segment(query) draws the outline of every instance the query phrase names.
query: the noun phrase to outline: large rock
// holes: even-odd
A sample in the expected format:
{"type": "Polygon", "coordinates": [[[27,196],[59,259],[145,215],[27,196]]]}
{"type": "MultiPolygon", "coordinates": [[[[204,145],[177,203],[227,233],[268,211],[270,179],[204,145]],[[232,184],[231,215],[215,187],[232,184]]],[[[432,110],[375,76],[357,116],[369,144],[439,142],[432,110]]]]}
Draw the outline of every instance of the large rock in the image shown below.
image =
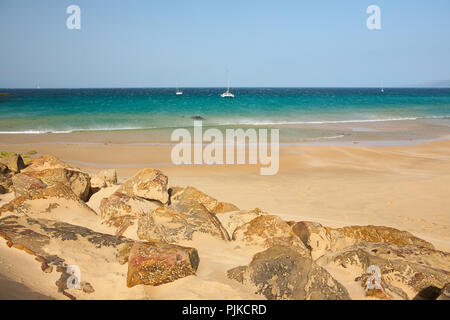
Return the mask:
{"type": "Polygon", "coordinates": [[[415,245],[433,249],[433,245],[426,241],[416,237],[407,231],[401,231],[393,228],[381,226],[351,226],[340,228],[330,228],[314,222],[303,221],[293,224],[292,229],[294,232],[304,243],[311,251],[311,256],[315,259],[330,251],[332,252],[361,242],[388,243],[399,245],[415,245]]]}
{"type": "Polygon", "coordinates": [[[343,300],[350,299],[349,295],[346,289],[329,274],[326,270],[319,266],[311,259],[302,255],[292,247],[276,245],[262,252],[255,254],[251,262],[248,266],[235,268],[228,271],[228,277],[247,285],[255,287],[256,293],[262,295],[271,300],[343,300]]]}
{"type": "Polygon", "coordinates": [[[185,188],[179,187],[172,187],[170,190],[171,197],[170,198],[171,203],[176,204],[177,202],[192,203],[196,202],[203,205],[208,211],[216,214],[234,211],[238,211],[240,209],[238,207],[230,203],[224,202],[220,202],[214,198],[204,193],[193,187],[190,186],[185,188]]]}
{"type": "Polygon", "coordinates": [[[89,199],[90,191],[90,179],[89,175],[85,173],[75,169],[59,168],[51,168],[38,171],[27,171],[23,174],[42,180],[46,184],[50,186],[58,183],[62,183],[70,187],[72,190],[81,200],[86,201],[89,199]]]}
{"type": "Polygon", "coordinates": [[[195,234],[205,234],[223,240],[229,240],[229,235],[215,215],[206,210],[203,205],[197,204],[197,207],[186,210],[182,210],[178,211],[179,207],[175,208],[171,207],[161,207],[146,215],[139,219],[137,235],[141,240],[159,240],[171,243],[186,240],[192,240],[195,234]]]}
{"type": "Polygon", "coordinates": [[[116,191],[126,194],[130,196],[135,196],[150,200],[157,200],[163,203],[163,204],[168,202],[168,191],[167,187],[168,181],[168,177],[166,176],[159,170],[148,168],[139,172],[133,177],[124,182],[123,185],[116,191]]]}
{"type": "Polygon", "coordinates": [[[132,197],[119,192],[115,192],[109,198],[103,198],[100,204],[100,210],[103,221],[107,224],[117,227],[117,234],[120,235],[139,218],[149,214],[155,209],[160,206],[159,202],[144,199],[136,197],[132,197]]]}
{"type": "Polygon", "coordinates": [[[14,154],[16,155],[12,155],[5,157],[0,157],[0,163],[1,163],[6,166],[9,170],[15,173],[19,172],[26,167],[21,155],[14,154]]]}
{"type": "Polygon", "coordinates": [[[40,189],[44,189],[48,186],[41,180],[37,178],[24,174],[18,173],[20,174],[17,174],[12,177],[13,189],[16,197],[32,193],[40,189]]]}
{"type": "Polygon", "coordinates": [[[367,270],[369,266],[376,266],[380,269],[381,275],[381,283],[388,298],[394,298],[399,297],[405,299],[413,299],[419,296],[426,296],[427,290],[444,287],[446,283],[450,282],[450,254],[448,253],[420,246],[412,245],[398,245],[386,243],[377,243],[363,242],[343,249],[337,252],[330,252],[318,259],[317,263],[323,267],[332,266],[334,270],[339,269],[346,271],[352,270],[356,275],[355,280],[360,282],[364,288],[367,278],[367,270]]]}
{"type": "Polygon", "coordinates": [[[241,241],[250,246],[259,246],[265,248],[269,248],[275,245],[288,245],[296,248],[296,249],[300,254],[309,256],[309,251],[301,240],[294,233],[289,225],[279,217],[270,215],[261,215],[235,229],[232,239],[241,241]]]}
{"type": "Polygon", "coordinates": [[[27,172],[40,171],[50,169],[62,168],[63,169],[75,169],[68,164],[60,160],[56,157],[55,156],[46,154],[47,155],[42,155],[42,156],[33,160],[22,172],[27,172]]]}
{"type": "Polygon", "coordinates": [[[157,209],[150,214],[140,219],[138,223],[138,237],[143,240],[159,240],[169,242],[176,242],[193,239],[194,234],[205,234],[220,239],[228,241],[230,238],[228,233],[214,213],[210,212],[205,205],[206,201],[200,202],[195,188],[181,188],[171,195],[170,205],[166,207],[157,209]]]}
{"type": "Polygon", "coordinates": [[[125,277],[121,277],[119,270],[123,269],[118,260],[119,251],[134,241],[125,238],[107,234],[99,233],[87,228],[53,220],[41,219],[34,219],[27,216],[10,216],[0,219],[0,236],[7,240],[7,246],[22,250],[30,254],[36,256],[36,260],[40,263],[43,272],[61,272],[61,277],[56,283],[59,292],[73,299],[86,293],[93,292],[98,280],[105,277],[105,272],[109,272],[108,277],[115,281],[122,281],[125,286],[125,277]],[[89,282],[83,281],[79,288],[68,288],[67,281],[70,276],[68,270],[74,266],[80,269],[81,280],[88,280],[89,282]],[[102,266],[102,268],[92,268],[93,265],[102,266]]]}
{"type": "Polygon", "coordinates": [[[190,275],[194,275],[199,265],[199,258],[197,250],[194,248],[184,247],[155,241],[150,242],[141,242],[135,243],[131,249],[129,256],[128,265],[127,286],[132,287],[140,284],[156,286],[176,280],[190,275]]]}
{"type": "Polygon", "coordinates": [[[81,224],[85,223],[89,223],[89,218],[97,218],[97,214],[90,208],[67,186],[58,182],[57,184],[43,189],[38,188],[32,192],[17,197],[5,204],[0,209],[0,216],[3,214],[11,214],[39,216],[43,215],[47,217],[53,217],[53,211],[57,211],[56,217],[61,220],[64,220],[66,215],[68,219],[73,218],[79,218],[81,224]],[[76,213],[70,215],[68,209],[71,210],[77,209],[76,213]]]}

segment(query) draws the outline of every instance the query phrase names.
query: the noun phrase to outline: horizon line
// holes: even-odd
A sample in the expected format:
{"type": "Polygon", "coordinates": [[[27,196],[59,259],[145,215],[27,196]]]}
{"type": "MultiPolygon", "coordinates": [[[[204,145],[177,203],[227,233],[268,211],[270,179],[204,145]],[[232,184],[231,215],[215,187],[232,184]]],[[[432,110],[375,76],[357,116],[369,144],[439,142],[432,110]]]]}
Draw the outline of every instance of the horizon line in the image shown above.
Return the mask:
{"type": "MultiPolygon", "coordinates": [[[[407,86],[231,86],[230,89],[284,89],[282,88],[291,89],[378,89],[391,89],[434,89],[450,89],[450,86],[422,86],[411,85],[407,86]]],[[[135,86],[125,87],[116,86],[112,87],[42,87],[38,88],[34,87],[0,87],[0,90],[65,90],[88,89],[141,89],[189,89],[226,89],[226,86],[192,86],[166,87],[162,86],[146,87],[142,86],[133,87],[135,86]]]]}

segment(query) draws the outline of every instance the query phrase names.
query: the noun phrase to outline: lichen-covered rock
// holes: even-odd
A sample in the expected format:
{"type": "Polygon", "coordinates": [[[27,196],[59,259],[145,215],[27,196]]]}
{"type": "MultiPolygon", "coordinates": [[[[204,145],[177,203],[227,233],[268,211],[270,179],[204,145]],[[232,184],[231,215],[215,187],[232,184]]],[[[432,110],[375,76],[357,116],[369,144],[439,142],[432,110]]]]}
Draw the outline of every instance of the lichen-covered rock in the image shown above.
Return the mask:
{"type": "Polygon", "coordinates": [[[204,193],[193,187],[189,186],[185,188],[179,187],[171,187],[171,203],[176,203],[181,201],[187,203],[194,203],[196,202],[202,204],[208,211],[216,214],[228,212],[233,211],[237,211],[240,209],[238,207],[230,203],[224,202],[220,202],[214,198],[204,193]]]}
{"type": "Polygon", "coordinates": [[[134,244],[129,255],[128,265],[127,286],[132,287],[140,284],[156,286],[166,283],[172,282],[176,280],[193,274],[194,276],[199,264],[199,258],[197,250],[193,248],[186,247],[155,241],[149,242],[139,242],[134,244]]]}
{"type": "Polygon", "coordinates": [[[217,217],[228,232],[228,233],[232,235],[236,228],[246,223],[263,214],[268,214],[257,208],[251,210],[244,210],[227,212],[222,214],[217,215],[217,217]]]}
{"type": "Polygon", "coordinates": [[[37,215],[44,213],[50,213],[51,210],[57,207],[64,206],[71,203],[79,208],[88,215],[96,216],[96,213],[90,208],[76,195],[73,192],[69,187],[61,183],[58,183],[53,186],[41,189],[39,188],[29,193],[17,197],[5,204],[0,209],[0,216],[5,213],[24,215],[22,214],[37,215]],[[32,205],[41,200],[45,200],[49,203],[46,212],[36,212],[32,205]]]}
{"type": "Polygon", "coordinates": [[[296,248],[296,249],[300,254],[309,256],[309,251],[299,237],[296,236],[289,225],[279,217],[270,215],[261,215],[235,229],[233,236],[233,240],[238,240],[252,246],[260,246],[266,248],[276,245],[288,245],[296,248]]]}
{"type": "Polygon", "coordinates": [[[51,168],[38,171],[27,171],[23,174],[42,180],[47,185],[51,186],[57,183],[62,183],[70,187],[72,190],[81,200],[86,201],[89,199],[90,191],[90,178],[88,174],[75,169],[57,168],[51,168]]]}
{"type": "Polygon", "coordinates": [[[0,163],[1,163],[6,166],[9,170],[15,173],[19,172],[26,167],[26,166],[21,156],[21,155],[16,154],[5,157],[0,157],[0,163]]]}
{"type": "Polygon", "coordinates": [[[363,242],[343,249],[337,252],[331,252],[323,256],[317,260],[318,264],[324,267],[331,265],[335,268],[341,268],[344,270],[353,270],[361,275],[355,278],[364,287],[367,276],[366,271],[369,266],[376,266],[380,269],[382,284],[387,295],[392,298],[397,297],[405,299],[413,299],[424,290],[431,287],[442,288],[446,283],[450,282],[450,254],[445,252],[415,245],[398,245],[386,243],[375,243],[363,242]]]}
{"type": "Polygon", "coordinates": [[[355,244],[363,242],[384,243],[389,243],[399,245],[415,245],[433,249],[433,245],[426,241],[416,237],[407,231],[401,231],[390,227],[378,226],[351,226],[340,228],[331,228],[323,226],[319,223],[303,221],[293,224],[292,229],[295,233],[311,251],[311,254],[314,260],[326,253],[336,251],[355,244]]]}
{"type": "Polygon", "coordinates": [[[107,224],[117,227],[118,234],[121,234],[140,217],[147,215],[155,209],[160,206],[160,203],[155,201],[147,200],[141,198],[129,196],[120,192],[116,192],[107,198],[103,198],[100,204],[100,210],[103,221],[107,224]]]}
{"type": "Polygon", "coordinates": [[[107,234],[99,233],[87,228],[54,220],[42,219],[36,219],[26,216],[19,217],[12,215],[0,219],[0,237],[6,239],[8,246],[22,250],[36,257],[36,261],[41,262],[41,269],[45,272],[52,272],[53,268],[58,272],[62,272],[61,279],[56,283],[60,292],[72,299],[76,298],[80,291],[91,293],[96,285],[96,280],[105,276],[103,268],[92,268],[92,262],[101,265],[108,265],[109,269],[114,264],[120,267],[119,261],[117,260],[118,250],[128,243],[134,243],[129,239],[107,234]],[[66,271],[69,265],[75,265],[80,269],[81,277],[85,282],[78,290],[66,288],[68,275],[66,271]]]}
{"type": "Polygon", "coordinates": [[[50,169],[62,168],[63,169],[75,169],[68,164],[60,160],[56,157],[55,156],[46,154],[47,155],[42,155],[42,156],[33,160],[22,172],[29,172],[40,171],[50,169]]]}
{"type": "Polygon", "coordinates": [[[198,200],[196,189],[192,188],[185,188],[171,194],[171,198],[170,205],[165,207],[156,209],[150,214],[140,219],[138,223],[138,237],[143,240],[159,240],[169,242],[178,242],[184,240],[192,240],[195,233],[203,233],[226,241],[231,240],[228,233],[214,213],[210,212],[202,202],[198,200]]]}
{"type": "Polygon", "coordinates": [[[20,174],[17,174],[12,177],[13,189],[16,197],[28,194],[28,193],[32,193],[40,189],[43,189],[47,187],[47,186],[44,182],[37,178],[24,174],[18,173],[20,174]]]}
{"type": "Polygon", "coordinates": [[[156,200],[161,202],[164,204],[168,202],[168,191],[167,187],[168,181],[168,177],[163,174],[160,170],[148,168],[139,172],[133,177],[124,182],[123,185],[116,191],[126,194],[130,196],[135,196],[150,200],[156,200]]]}
{"type": "Polygon", "coordinates": [[[176,208],[170,207],[161,207],[146,215],[139,219],[137,235],[142,240],[159,240],[171,243],[187,240],[192,240],[195,233],[206,234],[219,239],[225,240],[229,240],[229,236],[227,232],[222,226],[219,220],[202,205],[197,203],[197,206],[188,210],[175,210],[181,208],[176,205],[176,208]]]}
{"type": "Polygon", "coordinates": [[[228,277],[254,287],[257,294],[261,294],[270,300],[345,300],[350,299],[349,295],[346,289],[329,274],[326,270],[319,266],[311,259],[302,255],[292,247],[276,245],[262,252],[255,254],[250,264],[246,267],[238,267],[228,271],[228,277]]]}

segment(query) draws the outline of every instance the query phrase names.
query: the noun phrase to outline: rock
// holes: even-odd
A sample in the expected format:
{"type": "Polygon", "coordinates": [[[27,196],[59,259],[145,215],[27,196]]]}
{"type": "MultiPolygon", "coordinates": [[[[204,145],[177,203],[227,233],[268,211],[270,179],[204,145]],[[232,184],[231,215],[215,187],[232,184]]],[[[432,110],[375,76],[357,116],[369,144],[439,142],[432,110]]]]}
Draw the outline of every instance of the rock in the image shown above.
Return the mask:
{"type": "Polygon", "coordinates": [[[117,227],[120,235],[125,231],[127,227],[133,224],[138,218],[149,214],[155,209],[160,206],[160,203],[156,201],[146,200],[141,198],[129,196],[119,192],[115,192],[108,198],[103,198],[100,204],[100,210],[103,221],[107,224],[117,227]]]}
{"type": "Polygon", "coordinates": [[[234,211],[238,211],[239,209],[238,207],[231,203],[225,202],[218,202],[216,206],[212,211],[212,212],[216,214],[220,214],[234,211]]]}
{"type": "Polygon", "coordinates": [[[121,244],[118,248],[117,255],[116,255],[118,263],[122,265],[128,262],[130,253],[132,248],[134,244],[134,242],[128,242],[121,244]]]}
{"type": "Polygon", "coordinates": [[[38,190],[39,189],[43,189],[47,187],[47,186],[44,182],[39,179],[25,174],[21,173],[17,174],[12,177],[13,189],[16,197],[28,194],[28,193],[32,193],[38,190]]]}
{"type": "Polygon", "coordinates": [[[352,245],[363,242],[382,242],[400,245],[415,245],[433,249],[433,245],[426,241],[416,237],[406,231],[401,231],[393,228],[381,226],[352,226],[340,228],[333,228],[325,227],[318,223],[305,221],[293,224],[292,229],[294,232],[311,251],[311,255],[315,261],[318,258],[329,251],[333,252],[352,245]]]}
{"type": "Polygon", "coordinates": [[[435,300],[450,300],[450,283],[447,283],[442,289],[440,294],[438,298],[435,300]]]}
{"type": "Polygon", "coordinates": [[[13,185],[11,176],[8,174],[6,174],[0,173],[0,194],[4,194],[8,193],[12,191],[12,185],[13,185]]]}
{"type": "Polygon", "coordinates": [[[193,187],[190,186],[185,188],[179,187],[173,187],[170,189],[171,193],[171,197],[170,200],[172,204],[176,204],[177,202],[192,203],[196,202],[204,205],[206,209],[210,212],[215,213],[223,213],[233,211],[237,211],[240,209],[233,204],[224,202],[220,202],[214,198],[204,193],[193,187]]]}
{"type": "Polygon", "coordinates": [[[329,274],[326,270],[319,266],[311,259],[302,255],[294,248],[288,246],[276,245],[262,252],[255,254],[250,264],[246,267],[239,267],[229,270],[227,274],[231,278],[235,280],[240,280],[244,284],[254,286],[257,294],[261,294],[270,300],[345,300],[350,299],[349,295],[346,289],[329,274]]]}
{"type": "Polygon", "coordinates": [[[100,189],[105,188],[107,187],[107,183],[102,179],[96,176],[92,176],[90,177],[91,189],[91,194],[93,194],[99,191],[100,189]]]}
{"type": "Polygon", "coordinates": [[[141,240],[158,240],[170,243],[186,240],[192,240],[194,234],[199,233],[206,234],[219,239],[225,240],[229,240],[229,236],[226,230],[224,229],[219,220],[202,205],[197,203],[196,206],[186,209],[179,204],[174,207],[161,207],[146,215],[139,219],[137,234],[141,240]]]}
{"type": "Polygon", "coordinates": [[[382,284],[386,294],[391,298],[396,296],[406,299],[413,299],[420,294],[425,295],[422,290],[430,290],[431,287],[442,288],[446,283],[450,282],[450,254],[440,251],[420,246],[412,245],[398,245],[386,243],[377,243],[363,242],[343,249],[337,252],[330,252],[320,258],[317,263],[325,268],[329,265],[335,268],[342,268],[346,270],[352,270],[360,275],[355,278],[364,288],[367,277],[366,271],[369,266],[376,266],[380,269],[382,284]]]}
{"type": "Polygon", "coordinates": [[[21,155],[20,155],[14,154],[16,155],[12,155],[5,157],[0,157],[0,163],[1,163],[5,166],[11,171],[15,173],[19,172],[26,167],[22,158],[21,155]]]}
{"type": "Polygon", "coordinates": [[[40,171],[50,169],[77,169],[72,167],[68,164],[60,160],[56,157],[55,156],[46,154],[47,155],[42,155],[42,156],[33,160],[22,172],[29,172],[40,171]]]}
{"type": "Polygon", "coordinates": [[[156,286],[174,281],[181,278],[191,275],[195,275],[197,269],[199,264],[199,258],[197,250],[194,248],[185,247],[154,241],[142,243],[144,242],[135,243],[132,248],[130,253],[128,265],[127,286],[132,287],[140,284],[156,286]]]}
{"type": "Polygon", "coordinates": [[[275,245],[288,245],[296,248],[297,252],[303,255],[309,255],[309,251],[298,237],[294,233],[289,225],[279,217],[270,215],[261,215],[235,229],[233,236],[233,240],[238,240],[252,246],[260,246],[265,248],[269,248],[275,245]]]}
{"type": "Polygon", "coordinates": [[[135,196],[150,200],[156,200],[162,202],[163,204],[168,202],[168,192],[167,187],[168,181],[168,177],[163,174],[160,170],[152,169],[148,168],[143,170],[139,172],[133,177],[124,182],[124,184],[116,191],[126,194],[130,196],[135,196]]]}
{"type": "Polygon", "coordinates": [[[111,186],[117,184],[117,174],[116,169],[104,169],[106,170],[102,170],[96,174],[96,176],[104,180],[108,186],[111,186]]]}
{"type": "Polygon", "coordinates": [[[195,233],[203,233],[222,240],[228,241],[230,238],[228,233],[214,213],[210,212],[204,204],[208,205],[208,198],[201,198],[204,193],[198,193],[195,188],[190,187],[186,188],[172,189],[170,202],[169,206],[157,209],[150,214],[139,220],[138,227],[138,237],[143,240],[159,240],[169,242],[176,242],[184,240],[192,240],[195,233]]]}
{"type": "Polygon", "coordinates": [[[63,168],[52,168],[38,171],[28,171],[24,173],[29,176],[40,179],[45,183],[50,186],[58,183],[62,183],[70,187],[72,190],[81,200],[86,201],[89,199],[90,191],[90,179],[89,175],[81,171],[63,168]]]}
{"type": "Polygon", "coordinates": [[[4,164],[0,162],[0,174],[4,174],[9,172],[7,171],[9,171],[7,166],[4,164]]]}
{"type": "Polygon", "coordinates": [[[245,210],[227,212],[223,214],[219,214],[217,217],[228,232],[228,233],[232,235],[236,228],[246,223],[263,214],[267,214],[262,211],[258,208],[249,211],[245,210]]]}
{"type": "Polygon", "coordinates": [[[48,215],[53,208],[61,207],[65,208],[68,204],[72,204],[77,207],[88,216],[96,217],[96,213],[90,208],[80,199],[73,192],[69,187],[60,183],[58,183],[52,186],[43,189],[38,188],[31,192],[15,198],[0,208],[0,216],[5,213],[36,215],[44,214],[48,215]],[[43,202],[40,200],[46,200],[49,204],[46,211],[36,211],[31,204],[43,202]]]}
{"type": "Polygon", "coordinates": [[[81,289],[84,293],[88,293],[89,294],[94,292],[95,291],[92,285],[88,282],[82,281],[80,284],[81,289]]]}
{"type": "MultiPolygon", "coordinates": [[[[62,272],[61,278],[56,283],[61,293],[73,299],[78,295],[77,290],[67,288],[67,280],[70,275],[66,271],[70,265],[77,266],[85,283],[78,289],[87,293],[92,292],[96,279],[105,276],[105,268],[92,268],[92,263],[105,265],[109,271],[116,263],[118,271],[120,267],[117,258],[118,251],[124,244],[133,242],[132,240],[107,234],[99,233],[87,228],[53,220],[43,219],[34,219],[27,216],[16,216],[12,215],[0,219],[0,236],[7,240],[8,246],[25,251],[29,254],[36,256],[36,260],[41,263],[43,271],[55,266],[57,272],[62,272]]],[[[107,277],[113,277],[113,273],[107,277]]]]}
{"type": "Polygon", "coordinates": [[[98,191],[103,188],[109,187],[113,185],[117,184],[117,174],[115,169],[108,169],[100,171],[99,172],[90,176],[91,184],[91,192],[92,194],[98,191]]]}

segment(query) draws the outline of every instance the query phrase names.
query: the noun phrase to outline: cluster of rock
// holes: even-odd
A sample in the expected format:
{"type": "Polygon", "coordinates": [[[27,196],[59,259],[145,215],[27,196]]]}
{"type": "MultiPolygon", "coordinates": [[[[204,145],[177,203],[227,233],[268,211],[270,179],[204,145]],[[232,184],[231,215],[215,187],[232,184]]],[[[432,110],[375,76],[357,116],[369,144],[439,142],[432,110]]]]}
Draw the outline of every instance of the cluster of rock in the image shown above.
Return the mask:
{"type": "MultiPolygon", "coordinates": [[[[360,283],[367,296],[383,299],[447,299],[450,279],[450,254],[435,249],[432,244],[414,236],[408,232],[386,227],[372,226],[353,226],[341,228],[329,228],[318,223],[303,221],[287,221],[258,209],[241,210],[233,204],[219,201],[193,187],[169,187],[167,176],[157,169],[144,169],[123,183],[108,197],[102,199],[98,214],[86,205],[86,200],[101,189],[118,184],[115,170],[101,171],[94,175],[90,175],[50,155],[44,155],[25,165],[19,156],[0,163],[0,192],[15,192],[15,198],[0,208],[0,235],[7,240],[8,246],[21,249],[35,256],[45,272],[59,271],[62,275],[56,284],[59,291],[71,298],[78,296],[67,285],[70,274],[67,270],[78,251],[107,263],[128,264],[126,286],[147,285],[158,286],[196,273],[201,258],[195,248],[183,246],[179,243],[189,241],[201,234],[226,242],[233,241],[245,246],[260,248],[261,252],[255,254],[249,264],[228,270],[227,277],[247,285],[254,292],[270,299],[351,299],[347,289],[333,277],[331,270],[356,270],[355,282],[360,283]],[[50,215],[54,208],[64,205],[62,201],[69,201],[83,210],[87,216],[96,217],[114,230],[111,234],[97,232],[84,225],[76,225],[50,215]],[[49,200],[48,212],[35,213],[29,203],[43,199],[49,200]],[[380,285],[375,288],[369,284],[373,276],[368,271],[372,265],[380,269],[380,285]],[[122,236],[134,224],[134,238],[122,236]]],[[[83,281],[77,289],[87,294],[95,291],[95,278],[83,281]]]]}

